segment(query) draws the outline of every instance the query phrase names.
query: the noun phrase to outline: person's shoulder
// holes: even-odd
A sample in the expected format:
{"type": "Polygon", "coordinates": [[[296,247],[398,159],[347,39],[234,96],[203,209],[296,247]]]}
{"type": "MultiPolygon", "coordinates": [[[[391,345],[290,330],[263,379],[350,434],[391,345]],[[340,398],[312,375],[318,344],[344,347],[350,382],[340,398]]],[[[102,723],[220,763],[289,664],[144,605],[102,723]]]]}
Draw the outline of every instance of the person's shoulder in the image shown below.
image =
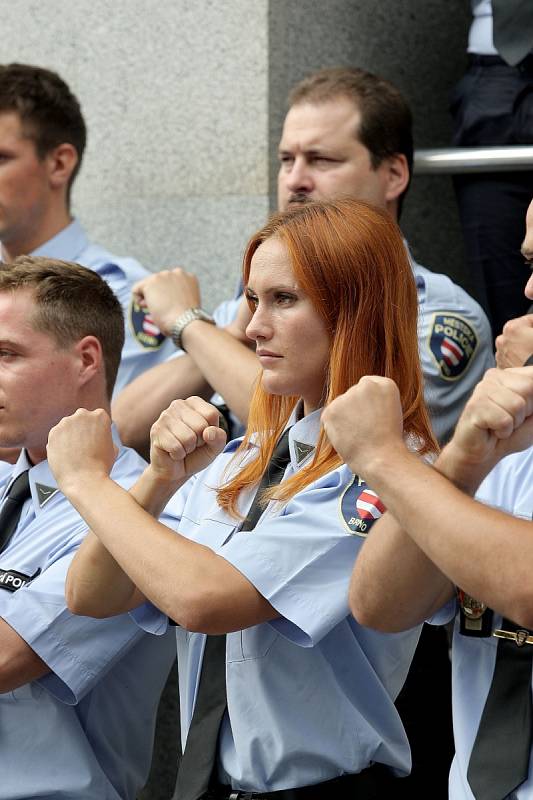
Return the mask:
{"type": "Polygon", "coordinates": [[[131,257],[119,256],[111,252],[104,247],[97,243],[89,242],[88,245],[80,255],[79,262],[104,277],[114,272],[120,273],[130,282],[136,282],[148,276],[151,273],[135,259],[131,257]]]}
{"type": "Polygon", "coordinates": [[[448,309],[454,312],[466,314],[488,324],[485,313],[477,301],[464,289],[452,280],[448,275],[431,271],[427,268],[415,263],[413,266],[421,307],[426,307],[430,310],[437,308],[448,309]]]}
{"type": "Polygon", "coordinates": [[[521,517],[531,519],[533,504],[533,484],[531,477],[533,470],[533,447],[529,447],[527,450],[509,455],[497,464],[481,484],[476,495],[476,499],[487,504],[521,517]]]}

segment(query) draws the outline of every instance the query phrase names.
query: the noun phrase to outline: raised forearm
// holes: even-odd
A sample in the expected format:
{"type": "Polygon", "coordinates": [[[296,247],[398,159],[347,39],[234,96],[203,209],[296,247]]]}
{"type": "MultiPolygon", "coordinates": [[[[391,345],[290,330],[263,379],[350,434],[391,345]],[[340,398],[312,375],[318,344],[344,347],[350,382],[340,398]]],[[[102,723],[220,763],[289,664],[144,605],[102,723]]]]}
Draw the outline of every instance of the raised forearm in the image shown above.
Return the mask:
{"type": "Polygon", "coordinates": [[[149,440],[151,427],[161,413],[175,399],[197,395],[208,399],[213,391],[190,356],[184,355],[148,370],[126,386],[113,403],[112,415],[124,444],[135,449],[145,457],[149,455],[149,440]]]}
{"type": "Polygon", "coordinates": [[[350,587],[350,606],[354,615],[360,623],[378,630],[393,632],[409,629],[427,619],[447,602],[454,592],[454,586],[424,553],[390,513],[386,513],[373,527],[369,536],[358,556],[352,576],[350,587]]]}
{"type": "Polygon", "coordinates": [[[145,599],[134,583],[92,531],[88,532],[72,561],[66,578],[65,593],[67,604],[72,613],[99,618],[103,618],[122,613],[141,604],[145,599]]]}
{"type": "Polygon", "coordinates": [[[399,524],[425,554],[451,582],[500,612],[524,624],[533,624],[533,597],[530,575],[533,564],[533,530],[530,522],[519,519],[482,505],[460,491],[434,469],[422,463],[407,452],[402,459],[390,459],[374,470],[369,480],[399,524]]]}
{"type": "Polygon", "coordinates": [[[252,392],[260,370],[260,366],[256,356],[252,350],[222,328],[214,326],[200,320],[196,320],[188,325],[183,332],[182,340],[187,352],[193,359],[206,380],[215,391],[221,394],[231,411],[245,424],[247,420],[252,392]]]}
{"type": "MultiPolygon", "coordinates": [[[[260,623],[276,616],[276,612],[240,572],[209,548],[191,541],[156,521],[144,511],[132,497],[111,480],[99,477],[80,486],[71,486],[68,497],[108,551],[146,598],[177,623],[188,630],[219,634],[260,623]],[[90,499],[96,496],[100,499],[97,505],[90,499]]],[[[126,611],[138,603],[134,602],[120,610],[126,611]]]]}

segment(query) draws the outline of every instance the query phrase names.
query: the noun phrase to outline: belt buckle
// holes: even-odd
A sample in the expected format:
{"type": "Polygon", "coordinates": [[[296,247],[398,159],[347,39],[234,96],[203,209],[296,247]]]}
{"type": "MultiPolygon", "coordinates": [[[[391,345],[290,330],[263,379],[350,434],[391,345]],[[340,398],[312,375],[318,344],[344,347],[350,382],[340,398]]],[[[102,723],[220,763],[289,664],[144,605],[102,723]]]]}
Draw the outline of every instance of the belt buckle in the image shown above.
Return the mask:
{"type": "Polygon", "coordinates": [[[495,629],[492,634],[495,638],[501,638],[513,641],[517,647],[521,647],[525,644],[533,645],[533,637],[527,629],[519,629],[515,632],[499,629],[495,629]]]}
{"type": "Polygon", "coordinates": [[[232,791],[229,796],[228,800],[253,800],[253,792],[232,791]]]}

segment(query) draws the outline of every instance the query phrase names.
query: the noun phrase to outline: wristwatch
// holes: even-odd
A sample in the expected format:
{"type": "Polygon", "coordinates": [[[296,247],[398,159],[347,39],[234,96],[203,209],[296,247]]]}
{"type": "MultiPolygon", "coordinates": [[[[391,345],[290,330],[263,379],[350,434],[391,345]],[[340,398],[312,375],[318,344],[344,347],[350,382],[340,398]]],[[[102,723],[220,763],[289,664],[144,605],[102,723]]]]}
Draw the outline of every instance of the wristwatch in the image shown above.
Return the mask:
{"type": "Polygon", "coordinates": [[[201,320],[212,324],[216,324],[214,319],[202,309],[197,307],[186,309],[176,320],[171,331],[171,338],[175,346],[185,352],[185,349],[182,343],[182,334],[187,325],[196,320],[201,320]]]}

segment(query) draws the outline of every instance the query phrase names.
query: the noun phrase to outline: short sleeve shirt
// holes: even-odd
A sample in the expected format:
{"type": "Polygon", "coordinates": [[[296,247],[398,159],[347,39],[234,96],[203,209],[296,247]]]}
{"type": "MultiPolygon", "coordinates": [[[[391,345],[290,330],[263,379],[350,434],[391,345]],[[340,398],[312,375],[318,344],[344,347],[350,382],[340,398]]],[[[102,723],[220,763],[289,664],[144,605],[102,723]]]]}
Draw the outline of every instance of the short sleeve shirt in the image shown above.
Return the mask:
{"type": "MultiPolygon", "coordinates": [[[[59,490],[46,461],[30,468],[31,499],[26,502],[16,532],[0,557],[0,615],[46,663],[51,671],[39,679],[0,695],[0,800],[28,800],[34,798],[81,800],[134,800],[147,779],[150,766],[157,704],[175,652],[173,637],[145,636],[126,613],[103,621],[71,614],[65,605],[64,586],[68,566],[86,531],[86,525],[59,490]]],[[[143,461],[133,451],[122,448],[111,477],[128,488],[143,468],[143,461]]],[[[30,466],[23,451],[11,473],[0,478],[0,499],[18,474],[30,466]]]]}

